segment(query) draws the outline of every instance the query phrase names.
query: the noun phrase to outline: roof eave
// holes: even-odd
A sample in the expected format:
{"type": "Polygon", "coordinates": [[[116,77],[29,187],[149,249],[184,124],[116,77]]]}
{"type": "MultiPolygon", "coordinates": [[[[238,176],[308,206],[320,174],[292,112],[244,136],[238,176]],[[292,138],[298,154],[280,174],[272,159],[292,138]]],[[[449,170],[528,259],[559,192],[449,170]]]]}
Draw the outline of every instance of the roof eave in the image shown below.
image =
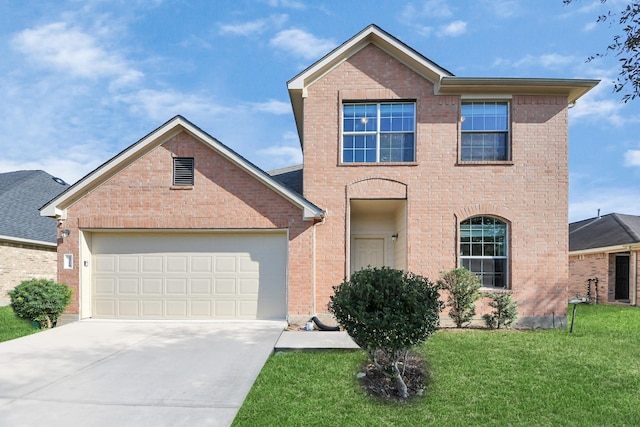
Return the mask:
{"type": "Polygon", "coordinates": [[[436,84],[445,76],[454,76],[451,72],[441,67],[379,27],[372,23],[354,36],[330,52],[287,82],[288,88],[301,145],[303,145],[303,101],[308,87],[355,54],[370,44],[374,44],[404,64],[418,74],[436,84]]]}
{"type": "Polygon", "coordinates": [[[599,253],[609,253],[626,252],[632,250],[640,250],[640,242],[635,243],[601,247],[589,248],[582,249],[569,251],[569,256],[585,255],[599,253]]]}
{"type": "Polygon", "coordinates": [[[598,84],[601,80],[589,79],[557,79],[535,78],[486,78],[445,76],[441,79],[437,90],[437,94],[484,95],[549,95],[566,96],[570,104],[574,103],[581,97],[598,84]]]}
{"type": "Polygon", "coordinates": [[[181,116],[176,116],[90,173],[57,197],[41,208],[41,216],[61,217],[65,215],[66,208],[84,196],[106,180],[114,175],[142,155],[167,141],[184,130],[206,144],[220,155],[239,167],[269,188],[292,203],[303,211],[303,220],[321,220],[325,215],[324,211],[312,203],[273,179],[269,175],[181,116]]]}

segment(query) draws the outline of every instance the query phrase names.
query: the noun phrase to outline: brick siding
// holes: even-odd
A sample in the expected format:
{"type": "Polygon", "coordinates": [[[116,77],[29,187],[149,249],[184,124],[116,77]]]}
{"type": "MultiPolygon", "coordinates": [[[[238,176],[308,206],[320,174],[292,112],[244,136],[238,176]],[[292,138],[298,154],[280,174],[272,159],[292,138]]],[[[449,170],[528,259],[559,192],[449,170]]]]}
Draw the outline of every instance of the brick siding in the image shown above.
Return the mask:
{"type": "Polygon", "coordinates": [[[0,306],[9,304],[10,302],[7,292],[15,288],[20,282],[34,278],[56,279],[56,249],[3,242],[0,246],[0,306]]]}
{"type": "Polygon", "coordinates": [[[551,96],[515,96],[511,99],[512,163],[499,165],[457,165],[457,155],[460,136],[458,124],[461,98],[456,96],[435,96],[433,85],[375,46],[369,45],[310,86],[304,102],[304,196],[329,211],[326,224],[317,228],[318,307],[325,307],[333,287],[348,274],[348,233],[344,231],[349,202],[349,193],[364,179],[377,178],[382,187],[369,191],[369,198],[397,198],[398,190],[388,182],[396,182],[395,187],[406,187],[407,233],[406,249],[408,270],[437,279],[440,271],[458,266],[457,239],[459,223],[472,215],[490,215],[502,218],[509,225],[510,289],[520,308],[520,316],[541,325],[566,320],[568,267],[567,211],[568,205],[567,98],[551,96]],[[343,101],[416,100],[416,162],[408,165],[340,165],[340,109],[343,101]]]}

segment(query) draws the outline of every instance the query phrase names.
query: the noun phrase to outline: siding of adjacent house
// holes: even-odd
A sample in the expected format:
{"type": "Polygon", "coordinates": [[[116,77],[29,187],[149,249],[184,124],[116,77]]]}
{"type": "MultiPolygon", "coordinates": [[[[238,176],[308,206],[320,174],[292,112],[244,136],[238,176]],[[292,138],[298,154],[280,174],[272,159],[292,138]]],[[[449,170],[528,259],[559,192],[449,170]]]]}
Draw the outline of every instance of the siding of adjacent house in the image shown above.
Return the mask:
{"type": "Polygon", "coordinates": [[[457,96],[435,96],[432,84],[374,45],[370,44],[311,85],[304,101],[304,196],[329,212],[326,223],[317,229],[317,307],[325,307],[334,287],[348,275],[349,237],[347,214],[350,198],[398,198],[398,192],[387,184],[393,180],[406,188],[407,241],[403,242],[408,270],[437,280],[440,271],[457,267],[457,240],[459,223],[470,216],[489,215],[503,218],[510,226],[510,282],[513,295],[520,305],[520,317],[551,326],[552,321],[566,316],[568,265],[567,211],[568,203],[567,98],[559,96],[513,96],[511,100],[512,165],[456,165],[461,98],[457,96]],[[340,114],[342,101],[400,100],[415,99],[417,120],[416,162],[408,165],[340,165],[340,114]],[[369,179],[370,187],[358,194],[357,183],[369,179]]]}
{"type": "Polygon", "coordinates": [[[31,245],[26,245],[8,242],[0,242],[0,257],[3,261],[0,264],[0,306],[7,305],[11,302],[7,292],[15,288],[20,282],[34,278],[41,278],[55,280],[57,271],[56,262],[56,247],[39,247],[31,245]]]}

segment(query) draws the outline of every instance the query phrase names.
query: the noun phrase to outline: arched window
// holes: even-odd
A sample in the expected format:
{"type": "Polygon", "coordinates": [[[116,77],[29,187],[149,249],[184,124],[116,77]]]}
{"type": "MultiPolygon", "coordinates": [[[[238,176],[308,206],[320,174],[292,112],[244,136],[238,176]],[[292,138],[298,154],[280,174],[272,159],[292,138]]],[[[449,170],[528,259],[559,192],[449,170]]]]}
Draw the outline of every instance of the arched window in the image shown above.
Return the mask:
{"type": "Polygon", "coordinates": [[[460,223],[460,253],[461,265],[479,276],[484,287],[508,288],[508,272],[507,224],[497,218],[486,216],[475,216],[467,219],[460,223]]]}

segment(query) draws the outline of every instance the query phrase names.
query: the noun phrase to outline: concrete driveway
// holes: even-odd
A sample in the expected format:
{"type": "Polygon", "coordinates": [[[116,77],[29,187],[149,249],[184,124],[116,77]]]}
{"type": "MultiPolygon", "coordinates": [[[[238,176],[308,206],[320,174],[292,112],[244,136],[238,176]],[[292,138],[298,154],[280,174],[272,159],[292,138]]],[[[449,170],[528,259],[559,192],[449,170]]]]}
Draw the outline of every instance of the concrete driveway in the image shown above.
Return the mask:
{"type": "Polygon", "coordinates": [[[285,326],[286,322],[132,322],[87,320],[63,326],[0,344],[0,425],[5,426],[158,426],[229,426],[285,326]]]}

